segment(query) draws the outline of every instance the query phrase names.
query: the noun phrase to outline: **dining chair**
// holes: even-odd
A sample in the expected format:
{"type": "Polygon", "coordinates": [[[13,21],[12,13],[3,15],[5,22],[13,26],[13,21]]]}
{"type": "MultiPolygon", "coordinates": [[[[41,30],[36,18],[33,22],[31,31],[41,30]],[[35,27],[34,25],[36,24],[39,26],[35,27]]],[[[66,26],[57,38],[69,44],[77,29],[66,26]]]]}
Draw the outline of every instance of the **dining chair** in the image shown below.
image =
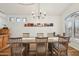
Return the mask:
{"type": "Polygon", "coordinates": [[[16,37],[14,38],[8,38],[10,39],[10,43],[11,41],[14,42],[9,44],[11,44],[11,55],[14,56],[22,56],[24,52],[25,48],[22,43],[22,37],[16,37]]]}
{"type": "Polygon", "coordinates": [[[55,35],[55,32],[51,33],[47,33],[47,36],[50,37],[55,37],[56,33],[55,35]]]}
{"type": "MultiPolygon", "coordinates": [[[[30,49],[30,48],[32,44],[30,44],[26,43],[28,44],[23,44],[24,47],[25,45],[25,49],[28,56],[29,54],[29,52],[32,51],[34,51],[30,49]]],[[[29,38],[30,37],[30,33],[23,33],[23,38],[29,38]]]]}
{"type": "Polygon", "coordinates": [[[63,33],[63,36],[66,36],[66,33],[63,33]]]}
{"type": "MultiPolygon", "coordinates": [[[[52,55],[52,49],[53,43],[48,43],[48,50],[50,55],[52,55]]],[[[55,37],[55,32],[51,33],[47,33],[47,36],[48,38],[55,37]]]]}
{"type": "Polygon", "coordinates": [[[61,56],[67,56],[68,54],[68,45],[70,37],[69,39],[69,37],[59,36],[58,39],[59,37],[58,42],[54,42],[53,44],[54,46],[52,50],[52,53],[53,51],[56,55],[61,56]]]}
{"type": "Polygon", "coordinates": [[[53,32],[53,36],[56,36],[56,32],[53,32]]]}
{"type": "Polygon", "coordinates": [[[53,33],[47,33],[47,37],[54,37],[53,33]]]}
{"type": "Polygon", "coordinates": [[[37,33],[37,37],[44,37],[44,33],[37,33]]]}
{"type": "MultiPolygon", "coordinates": [[[[25,44],[22,44],[26,46],[27,52],[30,56],[32,54],[30,53],[34,53],[36,51],[35,47],[36,48],[34,43],[32,44],[33,43],[27,44],[29,43],[25,44]]],[[[23,33],[23,38],[30,38],[30,33],[23,33]]]]}
{"type": "Polygon", "coordinates": [[[36,55],[38,56],[47,55],[48,53],[48,37],[36,37],[35,41],[36,39],[36,55]]]}

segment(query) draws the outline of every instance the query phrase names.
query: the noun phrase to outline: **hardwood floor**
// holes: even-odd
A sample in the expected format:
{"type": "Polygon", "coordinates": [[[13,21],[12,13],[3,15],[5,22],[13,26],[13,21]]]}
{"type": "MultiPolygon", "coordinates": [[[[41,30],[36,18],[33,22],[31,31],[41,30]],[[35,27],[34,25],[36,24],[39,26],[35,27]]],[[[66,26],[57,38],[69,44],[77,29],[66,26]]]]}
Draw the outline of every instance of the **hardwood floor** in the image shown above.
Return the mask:
{"type": "MultiPolygon", "coordinates": [[[[79,51],[77,51],[77,50],[71,47],[68,48],[68,56],[79,56],[79,51]]],[[[35,56],[35,52],[30,52],[29,56],[35,56]]],[[[51,55],[48,54],[48,56],[51,56],[51,55]]],[[[54,56],[52,55],[52,56],[54,56]]]]}
{"type": "MultiPolygon", "coordinates": [[[[78,51],[75,49],[71,47],[69,47],[68,50],[68,56],[79,56],[79,51],[78,51]]],[[[34,52],[29,52],[29,55],[27,56],[36,56],[36,53],[34,52]]],[[[56,55],[52,55],[48,54],[48,56],[54,56],[56,55]]],[[[49,53],[49,52],[48,51],[48,53],[49,53]]]]}
{"type": "Polygon", "coordinates": [[[78,51],[75,49],[71,47],[69,47],[68,50],[68,55],[71,56],[79,56],[79,51],[78,51]]]}

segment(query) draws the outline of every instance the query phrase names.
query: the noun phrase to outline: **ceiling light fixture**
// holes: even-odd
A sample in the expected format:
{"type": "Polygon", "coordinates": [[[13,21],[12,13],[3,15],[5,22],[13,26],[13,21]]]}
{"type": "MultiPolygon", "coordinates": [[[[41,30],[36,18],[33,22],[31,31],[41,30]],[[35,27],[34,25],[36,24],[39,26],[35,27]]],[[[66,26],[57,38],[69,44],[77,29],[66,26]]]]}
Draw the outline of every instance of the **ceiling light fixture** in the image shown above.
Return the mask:
{"type": "MultiPolygon", "coordinates": [[[[34,11],[32,11],[32,15],[33,19],[37,18],[38,19],[44,19],[46,15],[46,12],[43,12],[41,8],[40,7],[40,3],[38,3],[37,6],[38,10],[37,8],[38,13],[36,15],[34,11]]],[[[35,3],[18,3],[21,5],[33,5],[35,3]]]]}
{"type": "Polygon", "coordinates": [[[32,14],[33,18],[44,19],[46,15],[46,12],[42,12],[42,9],[40,7],[40,3],[36,4],[39,6],[37,6],[38,10],[38,15],[35,15],[35,12],[33,10],[32,14]]]}

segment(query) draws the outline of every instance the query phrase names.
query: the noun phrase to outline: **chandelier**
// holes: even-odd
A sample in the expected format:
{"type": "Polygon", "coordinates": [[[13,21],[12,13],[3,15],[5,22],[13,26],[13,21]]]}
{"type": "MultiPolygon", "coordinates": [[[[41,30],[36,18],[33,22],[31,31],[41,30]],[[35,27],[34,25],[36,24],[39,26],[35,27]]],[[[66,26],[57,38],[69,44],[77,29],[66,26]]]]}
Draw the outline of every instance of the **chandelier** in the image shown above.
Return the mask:
{"type": "Polygon", "coordinates": [[[41,8],[40,7],[40,3],[36,4],[39,6],[37,6],[38,10],[38,14],[36,15],[34,11],[32,12],[32,16],[35,20],[35,18],[40,19],[44,19],[46,15],[46,12],[42,12],[41,8]]]}

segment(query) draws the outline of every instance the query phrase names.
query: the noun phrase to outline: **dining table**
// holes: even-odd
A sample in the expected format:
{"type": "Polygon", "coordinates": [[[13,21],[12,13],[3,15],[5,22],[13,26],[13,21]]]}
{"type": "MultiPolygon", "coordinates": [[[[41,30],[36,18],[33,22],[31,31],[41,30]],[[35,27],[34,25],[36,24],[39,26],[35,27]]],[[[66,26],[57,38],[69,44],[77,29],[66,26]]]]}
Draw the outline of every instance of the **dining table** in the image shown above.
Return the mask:
{"type": "MultiPolygon", "coordinates": [[[[13,40],[9,40],[8,44],[9,43],[16,43],[14,42],[21,43],[36,43],[35,37],[30,37],[28,38],[21,38],[23,39],[19,41],[13,40]]],[[[50,37],[49,39],[48,37],[48,42],[51,42],[49,43],[53,42],[57,42],[58,41],[58,37],[50,37]]]]}
{"type": "MultiPolygon", "coordinates": [[[[28,38],[21,38],[23,39],[19,41],[13,40],[9,40],[8,42],[9,44],[18,43],[22,43],[25,47],[25,52],[26,50],[25,55],[28,55],[29,53],[29,45],[32,43],[36,43],[35,37],[30,37],[28,38]]],[[[48,43],[58,42],[58,37],[48,37],[48,43]]]]}

